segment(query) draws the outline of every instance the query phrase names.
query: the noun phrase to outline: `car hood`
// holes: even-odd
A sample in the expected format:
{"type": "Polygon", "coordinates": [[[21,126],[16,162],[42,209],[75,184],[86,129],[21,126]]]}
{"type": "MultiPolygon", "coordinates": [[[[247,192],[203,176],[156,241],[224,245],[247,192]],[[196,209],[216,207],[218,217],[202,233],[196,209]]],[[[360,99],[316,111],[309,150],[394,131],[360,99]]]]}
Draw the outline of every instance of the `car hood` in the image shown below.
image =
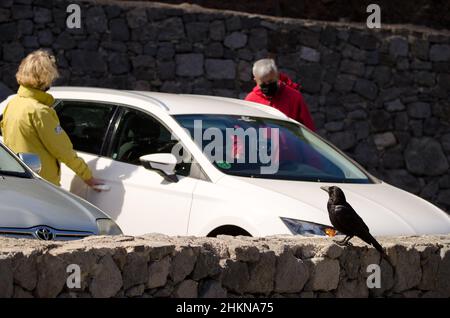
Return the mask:
{"type": "Polygon", "coordinates": [[[108,218],[105,214],[90,204],[40,179],[30,179],[11,177],[4,177],[0,176],[0,227],[29,228],[41,225],[45,225],[59,230],[76,231],[84,231],[97,233],[96,218],[108,218]]]}
{"type": "MultiPolygon", "coordinates": [[[[373,235],[412,235],[435,234],[445,234],[450,233],[450,217],[444,212],[430,203],[414,195],[383,182],[374,184],[335,184],[312,182],[277,180],[271,179],[235,177],[238,179],[258,187],[273,191],[301,202],[301,206],[310,206],[313,212],[328,214],[327,209],[328,194],[319,187],[337,185],[343,190],[348,201],[369,227],[373,235]]],[[[296,218],[302,219],[302,211],[295,211],[296,218]]],[[[283,202],[279,203],[279,211],[283,210],[283,202]]],[[[293,217],[292,213],[287,217],[293,217]]]]}

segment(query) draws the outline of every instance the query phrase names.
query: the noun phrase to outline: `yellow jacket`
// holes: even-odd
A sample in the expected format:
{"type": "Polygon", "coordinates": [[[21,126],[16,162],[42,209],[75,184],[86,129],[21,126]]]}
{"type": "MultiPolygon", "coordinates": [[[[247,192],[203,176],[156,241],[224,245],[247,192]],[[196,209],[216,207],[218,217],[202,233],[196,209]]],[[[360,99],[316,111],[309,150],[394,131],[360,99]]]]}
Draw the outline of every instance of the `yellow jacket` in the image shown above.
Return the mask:
{"type": "Polygon", "coordinates": [[[82,158],[78,157],[68,136],[61,127],[57,114],[52,107],[54,100],[51,95],[42,91],[27,87],[20,86],[17,94],[8,104],[3,113],[3,119],[0,124],[5,144],[15,152],[33,153],[39,155],[42,164],[42,168],[40,172],[41,177],[56,185],[60,185],[60,179],[61,175],[60,166],[61,161],[74,171],[78,176],[84,180],[88,180],[92,177],[92,173],[82,158]]]}

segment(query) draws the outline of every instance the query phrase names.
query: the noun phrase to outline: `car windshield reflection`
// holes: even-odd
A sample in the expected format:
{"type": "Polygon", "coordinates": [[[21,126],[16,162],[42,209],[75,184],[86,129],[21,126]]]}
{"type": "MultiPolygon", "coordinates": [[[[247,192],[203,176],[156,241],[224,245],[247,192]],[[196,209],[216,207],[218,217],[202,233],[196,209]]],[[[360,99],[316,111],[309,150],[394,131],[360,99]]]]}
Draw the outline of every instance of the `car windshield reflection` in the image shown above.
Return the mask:
{"type": "Polygon", "coordinates": [[[174,116],[180,125],[188,131],[193,139],[203,152],[216,167],[225,174],[245,177],[322,182],[345,183],[373,183],[367,173],[333,147],[316,135],[298,124],[286,121],[267,118],[232,115],[192,114],[174,116]]]}
{"type": "Polygon", "coordinates": [[[28,178],[31,176],[18,161],[4,148],[2,144],[0,144],[0,175],[17,177],[28,178]]]}

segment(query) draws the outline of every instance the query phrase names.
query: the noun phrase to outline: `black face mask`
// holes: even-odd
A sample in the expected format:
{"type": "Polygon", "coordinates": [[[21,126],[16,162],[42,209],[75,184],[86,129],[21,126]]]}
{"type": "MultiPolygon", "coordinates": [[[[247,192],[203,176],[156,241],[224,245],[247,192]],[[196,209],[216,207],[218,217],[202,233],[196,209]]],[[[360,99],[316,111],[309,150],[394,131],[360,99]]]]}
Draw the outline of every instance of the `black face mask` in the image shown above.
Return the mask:
{"type": "Polygon", "coordinates": [[[273,81],[275,82],[268,83],[264,83],[260,85],[260,88],[264,95],[268,96],[269,97],[273,97],[276,93],[278,89],[278,85],[277,81],[273,81]]]}

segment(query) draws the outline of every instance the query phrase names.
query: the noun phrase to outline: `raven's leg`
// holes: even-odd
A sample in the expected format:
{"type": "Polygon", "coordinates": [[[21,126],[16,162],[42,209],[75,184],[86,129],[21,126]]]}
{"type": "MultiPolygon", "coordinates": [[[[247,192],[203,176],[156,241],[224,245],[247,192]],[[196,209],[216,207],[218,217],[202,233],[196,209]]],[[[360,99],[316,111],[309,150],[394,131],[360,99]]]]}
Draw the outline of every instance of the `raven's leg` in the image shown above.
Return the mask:
{"type": "Polygon", "coordinates": [[[349,237],[350,236],[346,236],[343,240],[339,241],[334,241],[335,243],[342,246],[342,245],[346,245],[347,242],[346,241],[349,237]]]}
{"type": "Polygon", "coordinates": [[[347,246],[353,246],[352,243],[348,242],[354,237],[352,236],[347,236],[346,238],[346,242],[344,239],[345,243],[343,243],[347,246]]]}

